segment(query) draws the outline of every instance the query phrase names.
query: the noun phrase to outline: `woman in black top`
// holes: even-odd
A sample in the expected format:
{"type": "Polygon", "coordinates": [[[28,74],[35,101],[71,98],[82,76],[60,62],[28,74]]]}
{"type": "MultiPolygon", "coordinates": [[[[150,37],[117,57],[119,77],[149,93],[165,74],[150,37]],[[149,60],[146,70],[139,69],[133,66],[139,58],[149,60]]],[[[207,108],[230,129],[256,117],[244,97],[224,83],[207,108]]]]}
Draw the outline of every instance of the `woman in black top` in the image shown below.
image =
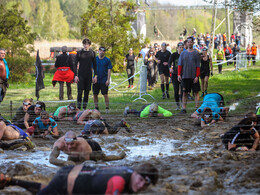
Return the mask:
{"type": "Polygon", "coordinates": [[[129,50],[129,54],[126,55],[124,61],[124,67],[126,66],[126,69],[128,77],[128,78],[132,77],[133,78],[129,79],[129,81],[128,79],[129,84],[128,88],[131,88],[129,87],[133,88],[134,77],[131,76],[135,75],[134,74],[135,70],[134,61],[136,61],[136,57],[133,52],[133,50],[131,47],[129,50]],[[127,67],[126,65],[127,64],[127,67]]]}

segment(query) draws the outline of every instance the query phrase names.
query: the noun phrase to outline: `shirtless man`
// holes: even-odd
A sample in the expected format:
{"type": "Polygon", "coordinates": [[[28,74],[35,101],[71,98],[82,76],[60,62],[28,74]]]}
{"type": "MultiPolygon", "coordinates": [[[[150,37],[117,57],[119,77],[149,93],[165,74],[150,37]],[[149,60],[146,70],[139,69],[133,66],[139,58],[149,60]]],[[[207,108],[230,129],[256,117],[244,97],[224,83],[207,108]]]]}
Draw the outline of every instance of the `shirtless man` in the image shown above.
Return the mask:
{"type": "Polygon", "coordinates": [[[93,110],[91,109],[86,109],[86,110],[78,112],[74,117],[73,120],[77,122],[77,124],[84,125],[87,123],[85,122],[91,119],[99,119],[101,118],[101,114],[98,110],[94,109],[93,110]]]}
{"type": "Polygon", "coordinates": [[[118,160],[122,159],[125,157],[125,153],[123,152],[120,153],[119,156],[113,155],[107,156],[102,152],[101,148],[98,143],[92,140],[87,140],[87,142],[84,138],[80,137],[77,137],[75,133],[71,131],[68,131],[65,135],[58,139],[54,144],[53,149],[50,155],[50,160],[49,158],[50,163],[56,165],[60,166],[71,165],[75,165],[76,163],[80,163],[85,161],[86,160],[106,160],[104,161],[118,160]],[[68,161],[57,159],[60,154],[60,150],[69,155],[68,157],[68,161]]]}
{"type": "Polygon", "coordinates": [[[5,149],[14,149],[24,145],[28,148],[26,149],[30,149],[34,148],[34,146],[27,134],[21,129],[18,127],[14,125],[6,125],[4,121],[2,119],[0,122],[0,148],[5,149]],[[11,141],[12,140],[14,141],[11,141]]]}

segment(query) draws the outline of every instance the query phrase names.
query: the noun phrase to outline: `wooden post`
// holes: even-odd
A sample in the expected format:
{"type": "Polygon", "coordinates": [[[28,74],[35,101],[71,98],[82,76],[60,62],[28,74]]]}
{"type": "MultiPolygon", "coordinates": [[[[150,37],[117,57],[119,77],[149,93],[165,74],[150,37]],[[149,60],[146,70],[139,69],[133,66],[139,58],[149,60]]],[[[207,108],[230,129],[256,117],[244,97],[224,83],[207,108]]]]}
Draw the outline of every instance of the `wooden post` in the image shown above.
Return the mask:
{"type": "Polygon", "coordinates": [[[13,117],[12,116],[12,108],[13,104],[11,100],[10,103],[10,113],[11,121],[13,117]]]}
{"type": "Polygon", "coordinates": [[[210,55],[213,60],[214,41],[215,33],[216,20],[217,10],[217,8],[218,0],[214,0],[213,14],[212,17],[211,33],[211,36],[212,40],[210,44],[211,44],[209,47],[210,50],[211,48],[210,52],[210,55]]]}

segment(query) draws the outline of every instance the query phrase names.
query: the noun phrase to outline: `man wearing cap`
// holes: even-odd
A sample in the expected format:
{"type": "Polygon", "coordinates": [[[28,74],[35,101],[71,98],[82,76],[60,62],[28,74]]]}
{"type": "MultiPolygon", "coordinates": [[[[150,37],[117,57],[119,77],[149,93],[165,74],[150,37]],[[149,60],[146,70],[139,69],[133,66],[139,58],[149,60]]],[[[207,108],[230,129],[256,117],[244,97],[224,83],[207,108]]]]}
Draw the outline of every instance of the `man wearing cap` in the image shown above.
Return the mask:
{"type": "Polygon", "coordinates": [[[0,105],[3,100],[5,96],[6,92],[7,89],[9,85],[8,86],[8,81],[10,74],[7,62],[5,59],[5,53],[6,55],[5,49],[1,48],[0,49],[0,105]]]}
{"type": "Polygon", "coordinates": [[[28,109],[24,117],[24,124],[26,129],[28,129],[31,125],[32,127],[32,122],[38,117],[39,117],[42,110],[45,110],[45,103],[43,102],[38,101],[35,105],[31,105],[28,109]]]}
{"type": "Polygon", "coordinates": [[[162,46],[162,49],[156,53],[155,57],[156,57],[158,65],[159,72],[161,83],[162,96],[164,100],[167,97],[169,99],[169,79],[170,74],[169,73],[168,63],[171,53],[166,49],[166,45],[167,46],[165,42],[163,42],[161,46],[162,46]],[[165,89],[165,83],[166,85],[166,92],[165,89]]]}
{"type": "Polygon", "coordinates": [[[61,137],[54,143],[52,152],[51,152],[49,160],[51,164],[57,165],[58,166],[73,165],[78,164],[87,160],[102,160],[106,161],[119,160],[124,158],[126,154],[122,151],[119,155],[106,155],[103,153],[101,148],[99,144],[93,140],[88,138],[87,136],[79,136],[77,137],[75,133],[71,131],[68,131],[65,135],[61,137]],[[61,151],[62,151],[67,154],[68,154],[68,160],[66,161],[57,158],[59,156],[61,151]]]}
{"type": "Polygon", "coordinates": [[[74,82],[78,84],[77,105],[78,108],[81,109],[82,99],[83,92],[84,92],[83,105],[83,109],[86,109],[88,103],[89,93],[90,89],[91,91],[91,85],[93,81],[94,85],[97,81],[97,75],[96,60],[96,56],[95,52],[91,49],[90,50],[91,42],[89,39],[84,39],[82,42],[84,48],[82,50],[78,51],[76,57],[75,64],[76,66],[79,62],[79,66],[76,76],[75,74],[74,82]],[[94,73],[94,77],[92,77],[92,73],[94,73]]]}
{"type": "Polygon", "coordinates": [[[158,181],[159,175],[158,171],[156,167],[149,163],[143,163],[133,168],[123,166],[107,167],[90,167],[84,164],[75,166],[70,166],[64,167],[60,170],[59,170],[50,183],[46,186],[40,183],[21,180],[9,177],[3,174],[0,174],[0,187],[3,188],[7,186],[13,185],[17,185],[22,187],[28,190],[33,193],[37,193],[38,195],[45,194],[110,194],[117,195],[122,194],[137,193],[146,190],[149,186],[151,184],[155,185],[158,181]]]}
{"type": "Polygon", "coordinates": [[[61,106],[54,112],[53,116],[55,119],[56,120],[64,120],[73,121],[73,118],[77,112],[81,111],[77,108],[75,103],[72,103],[67,106],[61,106]]]}
{"type": "Polygon", "coordinates": [[[171,55],[169,59],[168,65],[172,74],[172,82],[174,89],[174,97],[176,102],[177,108],[178,109],[180,108],[180,104],[179,103],[181,97],[182,99],[182,95],[180,94],[179,93],[179,87],[181,83],[178,80],[178,63],[179,57],[184,48],[184,44],[183,42],[179,42],[177,46],[177,52],[176,52],[172,54],[171,55]]]}
{"type": "Polygon", "coordinates": [[[199,96],[200,86],[199,82],[200,70],[200,56],[199,52],[193,49],[193,37],[190,37],[186,40],[188,40],[187,45],[188,43],[188,49],[182,52],[179,58],[178,65],[178,81],[181,82],[183,93],[182,101],[183,105],[182,104],[183,109],[180,113],[186,113],[187,97],[189,92],[191,92],[191,88],[193,90],[195,98],[195,103],[197,108],[199,105],[199,96]]]}
{"type": "Polygon", "coordinates": [[[112,65],[110,59],[105,56],[105,51],[106,51],[105,47],[100,47],[99,50],[99,56],[96,57],[97,71],[97,82],[95,83],[93,83],[93,91],[94,97],[95,109],[99,110],[98,101],[98,95],[101,90],[101,94],[104,96],[106,108],[106,113],[109,113],[109,102],[108,91],[108,87],[110,83],[111,73],[112,65]]]}
{"type": "Polygon", "coordinates": [[[68,99],[69,100],[73,99],[72,95],[71,84],[72,83],[74,78],[73,65],[68,63],[68,59],[69,57],[66,52],[67,52],[67,48],[68,47],[64,46],[62,48],[62,54],[56,57],[55,66],[57,69],[57,70],[54,75],[52,82],[53,86],[55,86],[57,81],[58,82],[59,82],[60,87],[59,88],[59,100],[63,100],[64,92],[64,82],[66,82],[67,89],[67,93],[68,99]]]}

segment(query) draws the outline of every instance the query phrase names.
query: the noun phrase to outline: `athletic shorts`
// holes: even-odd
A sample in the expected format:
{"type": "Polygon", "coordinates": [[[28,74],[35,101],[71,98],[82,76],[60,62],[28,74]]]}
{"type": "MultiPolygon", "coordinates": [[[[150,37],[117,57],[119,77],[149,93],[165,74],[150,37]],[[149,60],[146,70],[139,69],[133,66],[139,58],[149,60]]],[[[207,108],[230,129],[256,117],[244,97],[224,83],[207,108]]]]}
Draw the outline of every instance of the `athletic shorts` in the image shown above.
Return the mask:
{"type": "Polygon", "coordinates": [[[101,89],[101,94],[104,95],[108,94],[108,86],[104,83],[95,83],[97,84],[93,84],[93,93],[94,95],[98,95],[101,89]]]}
{"type": "Polygon", "coordinates": [[[73,117],[73,121],[77,122],[77,121],[83,113],[85,111],[81,111],[73,117]]]}
{"type": "Polygon", "coordinates": [[[158,67],[159,71],[159,75],[164,74],[164,76],[169,77],[170,75],[169,71],[169,67],[167,66],[159,65],[158,67]]]}
{"type": "Polygon", "coordinates": [[[210,73],[210,70],[208,69],[203,70],[203,68],[200,73],[200,78],[203,79],[207,76],[209,77],[210,73]]]}
{"type": "Polygon", "coordinates": [[[200,90],[200,85],[199,80],[197,83],[193,83],[194,79],[182,79],[181,85],[183,90],[183,92],[191,92],[191,90],[194,92],[199,92],[200,90]]]}
{"type": "Polygon", "coordinates": [[[250,61],[251,59],[251,55],[247,55],[247,60],[250,61]]]}
{"type": "Polygon", "coordinates": [[[89,135],[89,134],[94,132],[98,134],[102,134],[106,127],[105,127],[104,123],[100,120],[89,120],[91,121],[87,121],[85,127],[84,125],[84,130],[81,131],[81,134],[84,135],[84,134],[89,135]]]}

